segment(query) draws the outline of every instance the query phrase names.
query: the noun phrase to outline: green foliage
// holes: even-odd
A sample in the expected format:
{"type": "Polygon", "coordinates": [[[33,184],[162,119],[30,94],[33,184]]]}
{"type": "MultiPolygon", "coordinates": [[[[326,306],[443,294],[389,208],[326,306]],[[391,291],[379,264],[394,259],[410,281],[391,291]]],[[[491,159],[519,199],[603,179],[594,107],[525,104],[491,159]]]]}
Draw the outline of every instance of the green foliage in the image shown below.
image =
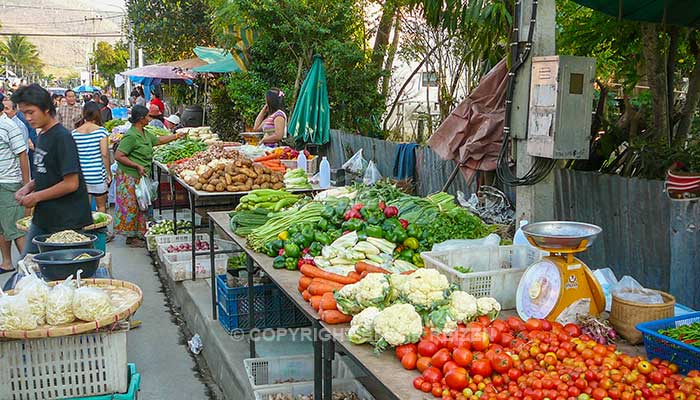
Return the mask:
{"type": "Polygon", "coordinates": [[[28,40],[26,36],[12,35],[4,42],[0,42],[0,58],[4,59],[7,58],[8,63],[15,73],[19,74],[24,73],[40,73],[44,63],[39,59],[39,53],[35,45],[28,40]]]}
{"type": "Polygon", "coordinates": [[[114,75],[124,71],[127,67],[127,62],[129,57],[127,44],[123,42],[120,42],[113,46],[106,42],[102,41],[97,43],[96,49],[90,61],[91,64],[96,65],[100,77],[106,82],[111,85],[114,75]]]}
{"type": "Polygon", "coordinates": [[[229,96],[227,88],[223,79],[211,83],[210,96],[210,105],[211,109],[208,112],[208,123],[212,128],[213,131],[218,133],[221,138],[226,141],[234,141],[243,130],[243,124],[238,109],[229,96]]]}
{"type": "Polygon", "coordinates": [[[193,56],[192,49],[197,46],[213,44],[212,35],[210,27],[210,15],[211,11],[208,0],[126,0],[128,21],[132,24],[132,34],[138,47],[143,48],[148,58],[154,62],[164,62],[189,58],[193,56]]]}
{"type": "Polygon", "coordinates": [[[266,92],[270,86],[254,72],[239,72],[237,73],[232,73],[226,84],[226,93],[233,107],[237,112],[246,127],[252,128],[256,118],[259,112],[264,105],[264,97],[266,92]]]}

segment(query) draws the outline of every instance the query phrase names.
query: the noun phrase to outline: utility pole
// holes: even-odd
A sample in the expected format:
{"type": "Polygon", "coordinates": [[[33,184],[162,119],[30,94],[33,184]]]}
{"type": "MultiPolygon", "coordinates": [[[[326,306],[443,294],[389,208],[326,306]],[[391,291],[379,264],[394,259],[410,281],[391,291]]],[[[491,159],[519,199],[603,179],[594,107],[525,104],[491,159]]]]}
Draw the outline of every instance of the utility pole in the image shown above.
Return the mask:
{"type": "MultiPolygon", "coordinates": [[[[84,17],[85,21],[92,21],[92,37],[93,35],[92,51],[91,56],[92,54],[93,58],[96,51],[96,21],[102,21],[103,17],[97,13],[94,17],[84,17]]],[[[87,83],[91,86],[94,79],[97,72],[97,68],[96,63],[93,67],[88,58],[88,71],[90,74],[90,81],[87,83]]]]}
{"type": "MultiPolygon", "coordinates": [[[[519,40],[521,44],[527,41],[528,36],[533,2],[537,5],[535,28],[533,33],[531,53],[528,58],[517,72],[513,100],[513,110],[511,116],[511,130],[514,142],[513,149],[516,159],[516,173],[519,177],[525,175],[534,162],[534,158],[527,153],[528,119],[532,57],[539,56],[555,55],[555,17],[556,11],[555,0],[520,0],[515,4],[520,6],[520,20],[514,22],[519,25],[519,40]]],[[[554,198],[555,194],[554,173],[552,172],[540,183],[529,186],[517,186],[516,191],[516,220],[526,219],[530,222],[554,220],[554,198]]]]}

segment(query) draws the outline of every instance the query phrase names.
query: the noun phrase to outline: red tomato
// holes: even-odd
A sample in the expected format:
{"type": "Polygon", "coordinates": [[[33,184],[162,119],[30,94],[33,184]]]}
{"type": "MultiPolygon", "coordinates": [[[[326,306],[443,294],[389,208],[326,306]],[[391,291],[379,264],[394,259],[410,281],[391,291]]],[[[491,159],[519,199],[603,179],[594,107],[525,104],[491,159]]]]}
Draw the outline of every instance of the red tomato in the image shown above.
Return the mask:
{"type": "Polygon", "coordinates": [[[472,361],[473,355],[471,351],[463,347],[459,347],[454,350],[452,354],[453,359],[456,364],[463,367],[467,367],[472,361]]]}
{"type": "Polygon", "coordinates": [[[416,353],[414,352],[410,352],[405,354],[401,360],[401,363],[404,368],[408,370],[412,370],[416,368],[417,359],[418,357],[416,353]]]}
{"type": "Polygon", "coordinates": [[[485,359],[480,360],[476,360],[471,363],[470,371],[472,374],[479,375],[486,377],[490,376],[492,374],[492,370],[491,363],[485,359]]]}
{"type": "Polygon", "coordinates": [[[509,331],[510,329],[505,321],[504,321],[500,319],[497,319],[492,321],[490,326],[491,326],[499,330],[499,332],[503,333],[509,331]]]}
{"type": "Polygon", "coordinates": [[[441,398],[442,396],[443,391],[441,387],[439,386],[434,386],[433,385],[431,393],[435,397],[441,398]]]}
{"type": "Polygon", "coordinates": [[[512,348],[514,345],[515,338],[509,333],[501,333],[500,343],[503,347],[507,347],[512,348]]]}
{"type": "Polygon", "coordinates": [[[424,382],[424,380],[422,376],[418,376],[414,378],[413,383],[414,388],[420,390],[422,385],[424,382]]]}
{"type": "Polygon", "coordinates": [[[445,349],[441,349],[438,351],[432,356],[431,361],[431,365],[439,369],[441,369],[445,363],[451,360],[451,358],[449,350],[445,349]]]}
{"type": "Polygon", "coordinates": [[[477,322],[483,326],[484,327],[486,327],[490,325],[491,321],[487,316],[482,315],[477,318],[477,322]]]}
{"type": "Polygon", "coordinates": [[[425,371],[424,370],[422,375],[426,382],[432,383],[436,383],[440,381],[443,377],[442,373],[438,368],[434,367],[429,367],[425,371]]]}
{"type": "Polygon", "coordinates": [[[512,358],[508,355],[504,353],[500,353],[495,355],[491,362],[493,370],[500,374],[507,373],[513,366],[513,362],[512,358]]]}
{"type": "Polygon", "coordinates": [[[537,331],[541,329],[541,322],[539,319],[531,318],[525,322],[525,328],[529,331],[537,331]]]}
{"type": "Polygon", "coordinates": [[[449,361],[448,361],[443,365],[442,370],[443,374],[445,374],[450,370],[456,368],[460,368],[460,366],[453,361],[451,360],[449,361]]]}
{"type": "Polygon", "coordinates": [[[663,381],[663,374],[657,370],[653,370],[649,375],[649,379],[652,383],[657,384],[661,384],[663,381]]]}
{"type": "Polygon", "coordinates": [[[486,332],[482,331],[472,332],[470,335],[470,342],[471,348],[475,351],[483,351],[487,349],[489,345],[490,341],[489,342],[489,337],[486,332]]]}
{"type": "Polygon", "coordinates": [[[406,344],[398,346],[395,351],[396,352],[396,356],[399,360],[403,359],[404,355],[411,352],[416,353],[417,349],[416,345],[411,343],[412,344],[406,344]]]}
{"type": "Polygon", "coordinates": [[[490,344],[491,343],[499,343],[501,340],[501,332],[496,328],[492,326],[486,328],[486,331],[488,335],[490,344]]]}
{"type": "Polygon", "coordinates": [[[606,397],[607,397],[607,391],[601,388],[595,388],[592,393],[592,397],[596,400],[601,400],[606,397]]]}
{"type": "Polygon", "coordinates": [[[518,379],[522,374],[521,370],[520,370],[516,368],[511,368],[508,372],[508,377],[513,381],[517,381],[518,379]]]}
{"type": "Polygon", "coordinates": [[[420,357],[417,361],[416,366],[419,371],[422,372],[431,366],[430,364],[431,358],[429,357],[420,357]]]}
{"type": "Polygon", "coordinates": [[[431,391],[432,387],[432,386],[430,382],[424,381],[421,385],[421,386],[420,390],[427,393],[431,391]]]}
{"type": "Polygon", "coordinates": [[[549,321],[545,319],[541,319],[540,322],[541,330],[546,331],[551,331],[552,329],[552,325],[549,321]]]}
{"type": "Polygon", "coordinates": [[[448,343],[448,349],[453,350],[460,347],[464,347],[469,348],[470,345],[467,334],[460,331],[457,331],[450,336],[448,343]]]}
{"type": "Polygon", "coordinates": [[[435,337],[437,346],[438,344],[438,349],[446,348],[449,339],[448,338],[445,334],[440,334],[436,336],[435,337]]]}
{"type": "Polygon", "coordinates": [[[467,387],[468,384],[467,379],[467,374],[465,370],[460,368],[448,371],[445,375],[445,382],[447,386],[451,389],[458,390],[460,391],[467,387]]]}
{"type": "Polygon", "coordinates": [[[417,351],[421,356],[426,357],[430,357],[437,352],[438,348],[437,344],[431,341],[432,340],[428,340],[423,339],[419,343],[417,347],[417,351]]]}
{"type": "Polygon", "coordinates": [[[509,328],[514,332],[519,332],[525,329],[525,325],[521,319],[517,317],[513,316],[506,318],[506,322],[509,328]]]}

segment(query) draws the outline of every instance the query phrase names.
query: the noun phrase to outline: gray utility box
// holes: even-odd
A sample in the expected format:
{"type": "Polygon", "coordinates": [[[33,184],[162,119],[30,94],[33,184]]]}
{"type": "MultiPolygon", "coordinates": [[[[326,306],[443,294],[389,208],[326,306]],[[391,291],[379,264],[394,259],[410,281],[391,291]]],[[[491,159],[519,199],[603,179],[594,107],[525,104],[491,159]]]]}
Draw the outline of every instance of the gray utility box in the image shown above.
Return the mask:
{"type": "Polygon", "coordinates": [[[529,155],[553,159],[587,159],[589,155],[590,133],[592,118],[595,64],[595,58],[569,56],[545,56],[541,57],[533,57],[532,62],[528,128],[527,151],[529,155]]]}

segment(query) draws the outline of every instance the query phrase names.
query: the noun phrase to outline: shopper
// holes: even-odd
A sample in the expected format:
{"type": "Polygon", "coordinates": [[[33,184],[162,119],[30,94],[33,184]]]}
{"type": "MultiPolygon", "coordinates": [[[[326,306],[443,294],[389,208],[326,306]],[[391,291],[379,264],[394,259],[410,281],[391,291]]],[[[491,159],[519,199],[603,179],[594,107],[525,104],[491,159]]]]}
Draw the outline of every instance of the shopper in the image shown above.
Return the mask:
{"type": "Polygon", "coordinates": [[[88,194],[95,199],[97,211],[106,212],[106,206],[107,196],[112,178],[110,168],[108,140],[109,134],[102,125],[100,104],[93,102],[88,102],[83,109],[83,122],[79,127],[72,131],[72,135],[77,147],[80,161],[80,165],[86,184],[88,194]]]}
{"type": "Polygon", "coordinates": [[[137,96],[135,99],[135,104],[144,106],[146,105],[146,101],[144,91],[142,86],[137,86],[136,88],[137,96]]]}
{"type": "Polygon", "coordinates": [[[30,171],[27,150],[27,142],[23,137],[18,125],[9,118],[1,108],[0,111],[0,251],[2,255],[2,262],[0,266],[0,274],[14,271],[11,254],[11,247],[13,240],[21,254],[24,247],[24,233],[17,228],[16,221],[25,216],[25,210],[15,198],[15,194],[23,185],[28,183],[30,178],[30,171]]]}
{"type": "Polygon", "coordinates": [[[145,131],[144,127],[148,125],[150,121],[149,110],[143,106],[136,105],[132,107],[130,119],[131,126],[122,138],[115,154],[115,158],[118,163],[118,167],[115,179],[117,187],[115,217],[115,232],[126,236],[126,244],[137,248],[144,246],[143,238],[146,230],[147,212],[139,209],[136,196],[136,187],[142,176],[150,176],[152,166],[153,146],[170,142],[185,135],[177,134],[158,137],[145,131]]]}
{"type": "Polygon", "coordinates": [[[166,129],[163,120],[163,115],[157,105],[151,104],[149,107],[149,116],[151,119],[149,125],[158,128],[162,129],[166,129]]]}
{"type": "Polygon", "coordinates": [[[164,118],[164,122],[165,128],[173,132],[180,127],[180,121],[181,123],[179,116],[178,116],[174,114],[164,118]]]}
{"type": "Polygon", "coordinates": [[[159,110],[161,115],[163,114],[165,110],[165,106],[163,102],[160,98],[160,95],[155,90],[151,92],[152,94],[152,98],[150,101],[150,105],[155,105],[157,106],[159,110]]]}
{"type": "Polygon", "coordinates": [[[69,88],[65,93],[66,104],[61,103],[58,109],[57,116],[58,122],[68,129],[74,129],[82,117],[82,110],[81,106],[77,104],[77,98],[75,92],[69,88]]]}
{"type": "Polygon", "coordinates": [[[32,127],[41,131],[36,142],[34,159],[36,170],[35,177],[15,193],[16,200],[24,207],[35,208],[31,226],[25,240],[25,253],[37,253],[38,249],[32,242],[33,237],[43,234],[50,234],[63,230],[80,230],[84,227],[92,224],[92,219],[85,182],[81,171],[77,148],[69,131],[56,120],[56,112],[48,92],[35,83],[16,90],[11,99],[17,103],[32,127]]]}
{"type": "Polygon", "coordinates": [[[100,99],[101,106],[100,110],[102,123],[103,124],[112,119],[112,114],[111,109],[109,106],[109,100],[107,96],[106,95],[102,95],[98,98],[100,99]]]}
{"type": "Polygon", "coordinates": [[[286,124],[287,126],[287,117],[284,111],[284,93],[279,89],[273,88],[267,91],[265,98],[266,103],[259,113],[255,121],[253,131],[262,131],[264,134],[262,142],[269,146],[276,146],[278,142],[285,138],[287,133],[286,124]]]}
{"type": "Polygon", "coordinates": [[[2,96],[0,93],[0,100],[2,101],[4,114],[19,128],[22,134],[23,140],[27,143],[29,139],[29,133],[27,128],[18,115],[17,105],[11,101],[9,97],[2,98],[2,96]]]}

